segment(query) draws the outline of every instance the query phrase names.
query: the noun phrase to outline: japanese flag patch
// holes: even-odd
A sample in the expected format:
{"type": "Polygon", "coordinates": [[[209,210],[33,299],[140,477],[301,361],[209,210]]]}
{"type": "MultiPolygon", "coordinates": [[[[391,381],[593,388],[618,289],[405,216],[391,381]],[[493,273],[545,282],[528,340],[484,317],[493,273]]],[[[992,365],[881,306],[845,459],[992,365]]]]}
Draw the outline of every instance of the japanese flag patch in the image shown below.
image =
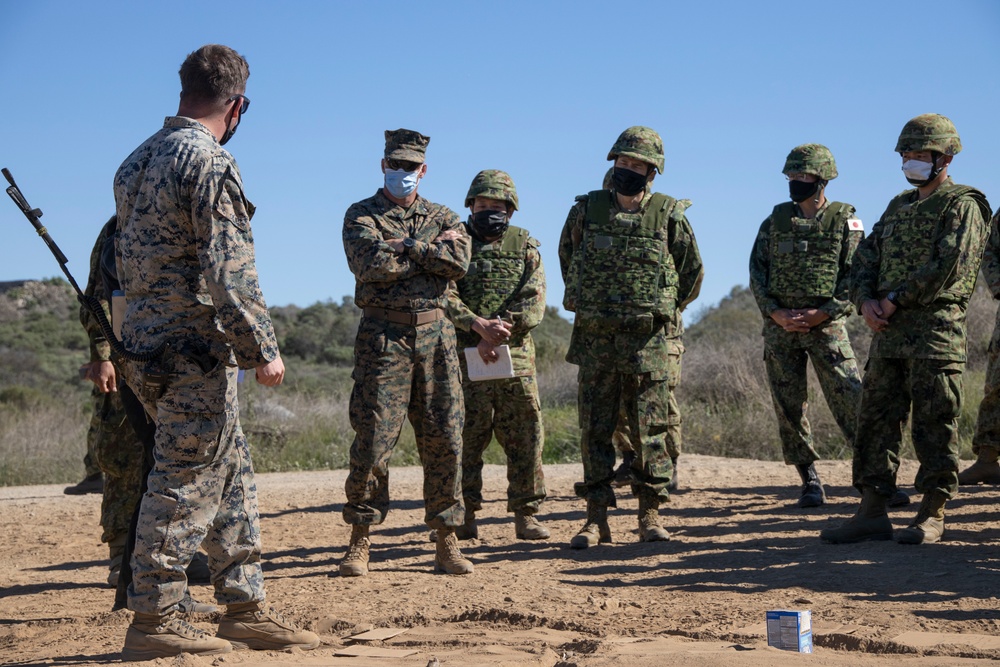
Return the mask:
{"type": "Polygon", "coordinates": [[[855,217],[851,217],[846,221],[850,231],[855,231],[864,232],[863,222],[859,219],[855,217]]]}

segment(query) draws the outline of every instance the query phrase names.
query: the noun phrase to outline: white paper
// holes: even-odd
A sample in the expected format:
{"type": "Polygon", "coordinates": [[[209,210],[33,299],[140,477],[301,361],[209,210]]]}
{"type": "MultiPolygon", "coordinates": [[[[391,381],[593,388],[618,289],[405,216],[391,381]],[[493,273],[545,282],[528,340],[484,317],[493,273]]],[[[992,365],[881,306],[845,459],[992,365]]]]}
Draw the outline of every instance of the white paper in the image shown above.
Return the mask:
{"type": "Polygon", "coordinates": [[[479,381],[515,377],[511,357],[509,345],[502,345],[494,348],[498,355],[498,359],[488,364],[483,360],[476,347],[469,347],[464,349],[468,371],[468,376],[471,381],[479,381]]]}

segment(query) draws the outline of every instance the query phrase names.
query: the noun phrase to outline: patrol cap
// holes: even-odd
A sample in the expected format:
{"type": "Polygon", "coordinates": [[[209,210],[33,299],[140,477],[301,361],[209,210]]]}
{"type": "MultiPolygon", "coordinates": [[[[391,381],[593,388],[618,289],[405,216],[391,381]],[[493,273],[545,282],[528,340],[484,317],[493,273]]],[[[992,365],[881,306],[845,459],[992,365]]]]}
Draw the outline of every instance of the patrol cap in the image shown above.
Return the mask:
{"type": "Polygon", "coordinates": [[[384,158],[421,163],[425,162],[425,154],[430,138],[415,131],[401,128],[396,130],[385,130],[385,147],[384,158]]]}

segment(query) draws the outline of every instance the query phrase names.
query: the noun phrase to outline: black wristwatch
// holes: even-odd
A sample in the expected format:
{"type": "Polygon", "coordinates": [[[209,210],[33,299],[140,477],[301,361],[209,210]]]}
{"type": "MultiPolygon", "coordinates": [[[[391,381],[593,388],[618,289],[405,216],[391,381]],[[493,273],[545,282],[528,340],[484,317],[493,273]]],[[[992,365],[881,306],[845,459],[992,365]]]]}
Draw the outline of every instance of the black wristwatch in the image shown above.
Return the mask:
{"type": "Polygon", "coordinates": [[[415,241],[412,237],[407,237],[403,239],[402,244],[407,251],[415,246],[415,241]]]}
{"type": "Polygon", "coordinates": [[[899,294],[896,290],[892,290],[886,295],[886,299],[895,306],[898,307],[900,305],[898,301],[899,294]]]}

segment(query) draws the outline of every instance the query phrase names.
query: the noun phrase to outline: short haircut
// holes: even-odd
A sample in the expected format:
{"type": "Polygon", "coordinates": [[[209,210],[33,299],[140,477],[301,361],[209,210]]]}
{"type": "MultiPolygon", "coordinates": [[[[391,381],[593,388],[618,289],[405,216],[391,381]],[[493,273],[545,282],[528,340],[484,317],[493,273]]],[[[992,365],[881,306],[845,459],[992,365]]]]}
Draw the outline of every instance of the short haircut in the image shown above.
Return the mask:
{"type": "Polygon", "coordinates": [[[249,67],[246,59],[230,47],[209,43],[188,55],[182,64],[179,73],[182,87],[181,98],[189,102],[203,104],[221,103],[233,96],[244,92],[249,73],[249,67]]]}

